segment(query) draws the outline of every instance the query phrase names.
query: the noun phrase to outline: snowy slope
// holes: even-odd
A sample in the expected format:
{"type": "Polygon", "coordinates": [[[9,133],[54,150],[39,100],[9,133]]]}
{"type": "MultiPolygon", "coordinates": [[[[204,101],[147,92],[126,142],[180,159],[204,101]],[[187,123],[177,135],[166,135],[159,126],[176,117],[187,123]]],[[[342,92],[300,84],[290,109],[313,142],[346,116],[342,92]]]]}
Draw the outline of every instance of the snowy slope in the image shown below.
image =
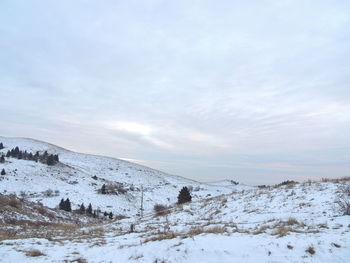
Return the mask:
{"type": "Polygon", "coordinates": [[[113,158],[77,153],[40,141],[22,138],[12,138],[0,137],[0,142],[4,143],[4,149],[0,150],[3,154],[17,146],[22,150],[34,153],[39,150],[42,154],[45,150],[50,154],[59,154],[60,163],[52,166],[27,160],[20,160],[13,158],[6,158],[6,163],[0,163],[0,170],[4,168],[7,174],[0,177],[0,193],[12,193],[26,195],[31,201],[40,201],[45,205],[52,208],[57,206],[61,198],[69,198],[76,209],[81,203],[87,204],[91,203],[94,209],[99,208],[103,211],[107,210],[117,214],[132,216],[139,213],[141,194],[141,187],[143,187],[145,212],[151,211],[156,203],[168,205],[175,203],[179,190],[184,186],[193,187],[193,194],[194,200],[231,192],[233,187],[211,185],[197,182],[177,176],[173,176],[141,165],[113,158]],[[104,195],[97,193],[103,184],[111,184],[113,183],[122,183],[126,193],[117,195],[104,195]],[[56,194],[48,197],[44,194],[49,188],[56,194]]]}
{"type": "MultiPolygon", "coordinates": [[[[350,255],[350,216],[343,216],[335,205],[335,201],[342,186],[349,184],[349,180],[339,182],[319,182],[246,190],[205,199],[172,208],[166,216],[158,216],[150,215],[138,220],[131,218],[120,220],[100,226],[100,235],[88,237],[80,232],[73,237],[70,235],[47,239],[33,237],[24,239],[2,241],[0,248],[0,262],[88,262],[93,263],[104,262],[255,262],[348,262],[350,255]],[[27,253],[35,249],[45,254],[34,258],[27,253]],[[135,233],[129,231],[131,222],[135,225],[135,233]]],[[[85,231],[96,234],[94,227],[84,227],[85,231]]]]}

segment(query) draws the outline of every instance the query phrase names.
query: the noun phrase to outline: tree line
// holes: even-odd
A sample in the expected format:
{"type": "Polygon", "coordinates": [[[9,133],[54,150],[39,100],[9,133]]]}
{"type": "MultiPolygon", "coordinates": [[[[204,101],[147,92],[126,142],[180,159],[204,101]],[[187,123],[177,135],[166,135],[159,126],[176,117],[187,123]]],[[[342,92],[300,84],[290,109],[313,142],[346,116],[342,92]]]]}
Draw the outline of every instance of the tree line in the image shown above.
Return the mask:
{"type": "MultiPolygon", "coordinates": [[[[82,203],[77,210],[74,210],[80,214],[90,216],[96,218],[100,218],[100,214],[102,213],[105,218],[113,219],[113,213],[111,212],[106,212],[108,211],[103,212],[99,210],[93,210],[91,203],[90,202],[87,208],[86,208],[84,204],[85,203],[82,203]]],[[[59,209],[69,212],[72,212],[71,203],[68,197],[65,201],[63,198],[62,198],[59,204],[59,209]]]]}
{"type": "MultiPolygon", "coordinates": [[[[0,159],[0,163],[4,163],[5,161],[5,156],[8,158],[12,157],[13,158],[27,160],[35,161],[36,162],[40,162],[51,166],[57,164],[59,161],[59,156],[56,154],[50,154],[46,151],[44,151],[41,155],[39,151],[38,151],[34,154],[30,152],[20,150],[18,146],[16,146],[16,147],[12,149],[7,151],[6,155],[1,154],[0,159]]],[[[2,143],[0,143],[0,149],[4,149],[4,147],[2,143]]]]}

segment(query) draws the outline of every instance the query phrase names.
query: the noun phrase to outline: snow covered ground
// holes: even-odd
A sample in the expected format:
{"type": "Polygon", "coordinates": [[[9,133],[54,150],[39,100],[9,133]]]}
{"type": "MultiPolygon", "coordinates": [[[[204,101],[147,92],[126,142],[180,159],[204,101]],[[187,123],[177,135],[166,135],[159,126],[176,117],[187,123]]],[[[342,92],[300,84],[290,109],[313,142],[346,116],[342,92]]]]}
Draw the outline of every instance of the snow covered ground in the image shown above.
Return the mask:
{"type": "MultiPolygon", "coordinates": [[[[106,180],[122,180],[126,184],[134,184],[134,180],[146,184],[146,196],[150,201],[143,218],[133,215],[137,210],[137,194],[130,194],[130,200],[123,202],[125,206],[129,205],[130,213],[128,218],[102,221],[81,220],[76,227],[60,228],[59,234],[52,229],[41,228],[40,233],[31,232],[25,237],[20,236],[2,237],[0,242],[0,262],[177,262],[350,262],[350,217],[343,215],[336,203],[343,187],[350,184],[349,180],[322,182],[309,182],[259,188],[232,185],[227,181],[208,184],[203,184],[165,174],[151,169],[115,159],[78,154],[38,142],[31,144],[26,139],[20,147],[29,147],[46,149],[58,153],[62,163],[58,166],[49,167],[28,161],[14,160],[0,165],[10,171],[10,180],[1,179],[1,192],[8,188],[6,194],[24,189],[35,192],[57,187],[65,194],[73,199],[83,197],[78,203],[88,198],[102,206],[124,201],[121,196],[105,196],[90,190],[98,187],[90,184],[97,180],[89,179],[95,175],[106,180]],[[194,197],[193,202],[182,205],[175,205],[171,196],[176,196],[182,185],[192,185],[194,197]],[[157,216],[151,209],[156,202],[171,206],[164,215],[157,216]],[[77,184],[70,184],[68,180],[77,180],[77,184]],[[130,231],[130,226],[134,224],[134,232],[130,231]],[[35,177],[36,184],[30,180],[35,177]],[[126,172],[130,177],[125,176],[126,172]]],[[[54,207],[61,196],[55,197],[32,196],[29,200],[34,201],[42,200],[44,204],[54,207]]],[[[50,213],[57,213],[66,220],[71,214],[50,209],[50,213]]],[[[35,227],[30,225],[21,227],[23,232],[35,227]]],[[[11,228],[11,220],[5,226],[11,228]]],[[[5,144],[10,144],[8,139],[5,144]]]]}

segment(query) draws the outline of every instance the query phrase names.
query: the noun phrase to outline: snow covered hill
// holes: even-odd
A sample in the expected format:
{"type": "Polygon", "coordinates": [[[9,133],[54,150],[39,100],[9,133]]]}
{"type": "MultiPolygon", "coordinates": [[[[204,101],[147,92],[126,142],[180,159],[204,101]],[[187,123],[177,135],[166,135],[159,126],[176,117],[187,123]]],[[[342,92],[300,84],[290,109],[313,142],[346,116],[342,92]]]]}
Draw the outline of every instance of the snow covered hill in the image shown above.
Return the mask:
{"type": "Polygon", "coordinates": [[[5,162],[0,164],[0,168],[7,171],[0,179],[0,262],[12,263],[23,262],[76,262],[80,263],[121,262],[255,262],[311,262],[348,262],[350,257],[350,216],[345,215],[338,202],[342,198],[350,203],[350,178],[317,182],[308,181],[303,183],[287,182],[283,185],[270,186],[257,188],[237,184],[228,180],[206,184],[167,174],[142,166],[117,159],[76,153],[45,143],[29,139],[8,138],[0,137],[0,141],[6,146],[0,152],[6,154],[8,150],[17,146],[22,150],[59,155],[60,162],[54,165],[50,165],[30,160],[19,160],[15,158],[5,158],[5,162]],[[93,218],[83,214],[62,211],[55,208],[61,198],[71,198],[74,209],[81,203],[92,203],[93,207],[111,211],[127,217],[116,217],[112,220],[93,218]],[[193,197],[192,202],[181,205],[175,205],[177,194],[183,186],[190,186],[193,197]],[[103,184],[109,185],[114,184],[119,188],[118,194],[101,194],[99,190],[103,184]],[[144,190],[145,212],[143,217],[138,217],[142,185],[144,190]],[[164,209],[155,214],[152,208],[156,203],[165,205],[164,209]]]}
{"type": "Polygon", "coordinates": [[[350,218],[340,211],[335,202],[344,187],[349,186],[349,180],[331,182],[309,182],[241,191],[195,201],[187,204],[175,206],[161,215],[146,215],[143,219],[128,218],[105,223],[88,224],[73,228],[64,229],[58,234],[52,229],[46,229],[46,235],[33,233],[24,238],[5,236],[0,244],[0,262],[12,263],[19,262],[163,262],[285,262],[334,262],[338,263],[347,262],[350,257],[350,218]],[[134,232],[130,231],[130,224],[134,224],[134,232]]]}
{"type": "Polygon", "coordinates": [[[225,185],[221,186],[201,183],[177,176],[173,176],[141,165],[117,159],[72,152],[51,144],[31,139],[19,138],[8,138],[0,136],[0,142],[4,144],[4,149],[0,150],[0,155],[16,147],[23,151],[30,152],[34,154],[38,151],[42,154],[46,151],[50,154],[58,154],[60,162],[53,166],[28,160],[19,160],[15,158],[5,158],[5,163],[0,163],[0,170],[5,168],[6,174],[0,177],[0,193],[8,194],[12,193],[26,197],[32,201],[38,201],[51,208],[56,207],[62,198],[69,198],[75,210],[82,202],[87,206],[90,202],[94,209],[107,210],[119,215],[134,216],[140,212],[141,186],[144,193],[144,208],[146,213],[152,210],[156,203],[167,205],[175,204],[180,189],[184,186],[191,187],[194,200],[231,192],[238,188],[234,185],[225,185]],[[114,186],[121,194],[102,194],[98,192],[104,184],[114,186]]]}

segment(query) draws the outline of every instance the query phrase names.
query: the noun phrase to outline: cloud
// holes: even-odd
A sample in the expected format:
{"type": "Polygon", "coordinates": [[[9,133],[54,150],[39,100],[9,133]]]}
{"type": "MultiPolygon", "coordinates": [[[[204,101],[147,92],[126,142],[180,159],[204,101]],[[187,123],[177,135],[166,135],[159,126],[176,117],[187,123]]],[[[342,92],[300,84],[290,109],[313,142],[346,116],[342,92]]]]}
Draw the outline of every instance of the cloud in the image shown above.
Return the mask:
{"type": "Polygon", "coordinates": [[[350,4],[345,1],[330,4],[326,1],[223,1],[217,4],[210,1],[139,1],[95,3],[88,1],[63,1],[52,3],[38,0],[33,2],[5,1],[0,2],[0,85],[2,121],[0,133],[11,136],[34,137],[86,152],[144,160],[170,172],[200,180],[209,180],[218,177],[241,178],[250,182],[260,181],[271,176],[272,181],[287,174],[308,175],[345,175],[345,168],[338,170],[332,165],[323,170],[316,168],[324,163],[350,162],[349,155],[350,142],[347,137],[350,131],[349,48],[350,4]],[[311,151],[325,158],[313,160],[312,168],[305,167],[311,151]],[[290,171],[289,167],[296,167],[297,171],[290,171]]]}

